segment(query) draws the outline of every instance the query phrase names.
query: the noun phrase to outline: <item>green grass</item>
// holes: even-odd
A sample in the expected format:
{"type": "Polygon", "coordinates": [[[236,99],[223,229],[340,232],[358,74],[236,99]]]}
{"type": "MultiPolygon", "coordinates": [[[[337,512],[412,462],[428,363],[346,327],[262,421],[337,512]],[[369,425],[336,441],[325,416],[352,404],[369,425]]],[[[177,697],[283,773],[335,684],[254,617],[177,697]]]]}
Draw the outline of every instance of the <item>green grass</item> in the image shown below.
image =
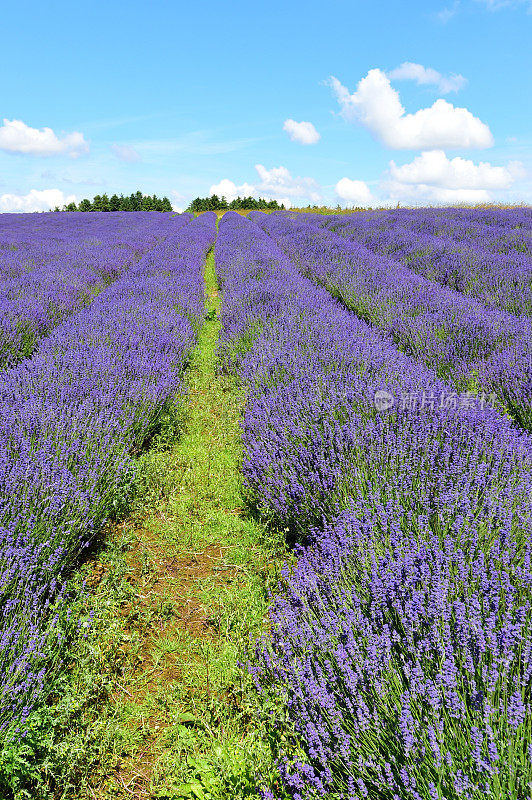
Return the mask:
{"type": "Polygon", "coordinates": [[[282,548],[261,524],[245,513],[240,470],[241,453],[240,424],[243,397],[229,380],[217,374],[216,349],[220,326],[213,254],[208,257],[205,274],[207,294],[206,319],[188,371],[188,413],[184,433],[171,451],[149,454],[145,460],[149,490],[138,513],[142,523],[139,544],[147,556],[147,572],[138,589],[149,598],[138,605],[144,614],[157,607],[158,626],[153,624],[148,639],[134,641],[144,658],[142,669],[133,670],[129,690],[132,698],[118,704],[123,740],[120,744],[123,754],[119,777],[129,788],[157,797],[245,797],[255,794],[257,765],[267,761],[266,748],[255,725],[251,696],[237,661],[244,656],[250,637],[256,637],[263,628],[266,609],[265,588],[276,576],[282,548]],[[142,720],[147,725],[141,742],[136,740],[142,720]],[[161,622],[163,604],[165,620],[161,622]]]}
{"type": "Polygon", "coordinates": [[[34,734],[20,768],[19,790],[10,796],[70,800],[125,798],[242,798],[256,796],[258,775],[273,775],[266,735],[256,713],[256,698],[238,662],[245,659],[249,643],[264,630],[267,590],[277,582],[280,565],[286,554],[282,539],[246,511],[240,472],[242,452],[240,429],[243,396],[231,380],[217,373],[216,349],[220,327],[214,256],[210,253],[205,270],[207,298],[206,317],[186,375],[189,396],[182,407],[170,405],[162,429],[142,456],[136,497],[130,515],[109,530],[105,545],[82,569],[78,581],[88,575],[92,589],[81,602],[84,612],[94,612],[93,628],[71,653],[69,668],[61,673],[50,706],[33,715],[34,734]]]}

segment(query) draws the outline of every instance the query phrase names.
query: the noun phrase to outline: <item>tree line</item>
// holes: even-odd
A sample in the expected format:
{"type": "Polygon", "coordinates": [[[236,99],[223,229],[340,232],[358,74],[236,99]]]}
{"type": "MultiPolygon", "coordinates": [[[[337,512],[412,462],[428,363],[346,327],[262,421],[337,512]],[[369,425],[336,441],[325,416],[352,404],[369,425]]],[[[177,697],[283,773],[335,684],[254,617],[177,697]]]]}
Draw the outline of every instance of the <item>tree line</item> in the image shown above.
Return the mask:
{"type": "MultiPolygon", "coordinates": [[[[78,212],[155,211],[167,212],[172,211],[172,205],[167,197],[159,198],[155,195],[144,195],[139,190],[128,196],[113,194],[110,198],[107,194],[97,195],[91,200],[86,197],[77,204],[73,202],[66,204],[61,208],[55,206],[54,211],[78,212]]],[[[252,197],[238,197],[230,202],[224,197],[219,197],[214,194],[209,197],[202,198],[198,197],[193,200],[186,211],[197,212],[225,210],[249,210],[253,209],[266,210],[284,210],[284,205],[275,200],[268,201],[263,198],[256,199],[252,197]]]]}
{"type": "Polygon", "coordinates": [[[172,211],[172,206],[170,201],[167,197],[159,198],[155,195],[144,195],[139,191],[127,196],[114,194],[109,198],[107,194],[97,195],[91,200],[87,199],[82,199],[78,205],[74,202],[64,205],[62,209],[58,207],[53,208],[55,212],[64,211],[71,211],[88,212],[97,211],[104,212],[125,211],[129,212],[140,211],[154,211],[167,212],[172,211]]]}
{"type": "Polygon", "coordinates": [[[252,197],[238,197],[230,202],[227,201],[225,197],[218,197],[215,193],[209,197],[202,198],[198,197],[193,200],[188,207],[186,211],[193,212],[215,211],[222,210],[249,210],[253,209],[274,210],[280,210],[284,209],[284,205],[275,200],[268,201],[262,198],[256,199],[252,197]]]}

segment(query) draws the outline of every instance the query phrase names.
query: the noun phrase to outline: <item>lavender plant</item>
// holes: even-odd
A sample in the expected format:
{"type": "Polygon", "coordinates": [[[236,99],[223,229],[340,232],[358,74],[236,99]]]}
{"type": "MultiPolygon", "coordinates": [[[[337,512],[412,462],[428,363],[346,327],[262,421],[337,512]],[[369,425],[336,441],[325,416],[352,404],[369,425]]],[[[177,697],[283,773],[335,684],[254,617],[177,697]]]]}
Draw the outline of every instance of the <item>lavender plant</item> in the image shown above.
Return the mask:
{"type": "Polygon", "coordinates": [[[88,307],[73,314],[44,339],[32,357],[0,374],[0,526],[2,530],[0,557],[0,611],[2,622],[0,652],[3,680],[0,692],[0,727],[7,737],[22,733],[31,709],[42,696],[48,672],[58,666],[63,638],[88,620],[69,620],[68,600],[61,587],[79,557],[96,536],[135,476],[135,455],[158,421],[167,403],[183,393],[181,373],[196,336],[204,308],[202,265],[215,236],[215,214],[209,214],[167,233],[164,238],[121,277],[99,294],[88,307]]]}
{"type": "Polygon", "coordinates": [[[447,217],[424,210],[424,211],[379,213],[327,218],[323,226],[362,244],[373,252],[393,258],[424,277],[475,298],[485,304],[514,314],[531,316],[532,312],[532,234],[528,229],[508,230],[506,226],[482,226],[464,222],[449,223],[447,217]]]}
{"type": "Polygon", "coordinates": [[[473,525],[469,548],[460,548],[451,536],[443,542],[428,528],[421,540],[404,530],[404,508],[390,504],[382,516],[372,506],[358,501],[332,524],[315,535],[315,543],[301,554],[296,570],[285,573],[286,590],[275,597],[270,615],[272,625],[269,640],[258,644],[252,673],[266,706],[284,698],[286,722],[293,750],[277,753],[283,784],[294,799],[324,797],[351,800],[373,797],[406,800],[457,800],[461,798],[528,798],[532,779],[531,735],[532,622],[530,552],[519,561],[512,547],[500,546],[485,554],[479,551],[473,525]]]}
{"type": "Polygon", "coordinates": [[[464,795],[525,798],[530,783],[530,538],[531,440],[496,411],[468,402],[426,366],[398,351],[391,338],[354,316],[322,289],[312,284],[258,227],[234,215],[226,215],[220,225],[215,258],[225,294],[221,354],[225,368],[235,373],[247,388],[247,401],[243,426],[245,479],[251,498],[260,509],[294,531],[303,543],[295,571],[287,569],[271,610],[271,636],[258,644],[251,670],[269,711],[283,789],[293,798],[457,798],[464,795]],[[400,402],[420,398],[454,398],[455,402],[400,402]],[[392,400],[385,408],[375,403],[378,396],[392,400]]]}
{"type": "Polygon", "coordinates": [[[528,427],[531,416],[531,376],[527,366],[530,361],[529,350],[532,345],[532,322],[526,318],[517,318],[496,309],[488,309],[483,304],[415,274],[398,262],[373,253],[356,241],[346,241],[334,233],[318,229],[312,220],[295,219],[289,215],[277,214],[269,216],[255,212],[255,218],[306,275],[323,285],[357,314],[372,324],[388,332],[402,350],[435,370],[441,378],[452,381],[458,389],[497,394],[503,405],[508,394],[513,398],[513,405],[505,405],[518,422],[528,427]],[[509,364],[505,374],[508,382],[507,393],[500,390],[501,359],[509,364]],[[511,370],[519,350],[524,351],[520,369],[511,370]]]}
{"type": "Polygon", "coordinates": [[[89,304],[96,295],[115,280],[163,236],[190,220],[190,215],[174,218],[144,213],[110,215],[106,214],[91,214],[87,220],[80,219],[81,215],[52,215],[9,215],[9,226],[4,219],[0,224],[0,367],[9,366],[31,354],[40,339],[75,311],[89,304]]]}

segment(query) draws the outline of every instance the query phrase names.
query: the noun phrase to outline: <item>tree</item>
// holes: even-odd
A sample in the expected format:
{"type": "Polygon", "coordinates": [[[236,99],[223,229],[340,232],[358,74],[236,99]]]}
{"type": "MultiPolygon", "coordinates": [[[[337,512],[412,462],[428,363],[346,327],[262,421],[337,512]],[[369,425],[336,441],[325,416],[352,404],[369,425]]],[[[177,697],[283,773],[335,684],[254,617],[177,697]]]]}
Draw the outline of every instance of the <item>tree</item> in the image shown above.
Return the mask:
{"type": "Polygon", "coordinates": [[[235,198],[228,204],[225,197],[220,198],[214,194],[209,197],[205,198],[196,197],[188,206],[187,211],[192,212],[201,212],[209,210],[225,210],[228,208],[232,210],[244,210],[257,209],[280,210],[284,209],[284,205],[275,200],[268,201],[263,198],[256,199],[250,196],[242,198],[240,197],[235,198]]]}
{"type": "MultiPolygon", "coordinates": [[[[158,198],[155,194],[145,196],[139,191],[127,196],[114,194],[110,197],[106,194],[95,196],[92,201],[86,198],[80,201],[79,206],[72,202],[67,205],[63,206],[62,211],[71,211],[88,212],[92,211],[103,212],[126,211],[151,211],[172,212],[172,206],[168,197],[158,198]]],[[[54,211],[60,211],[59,207],[55,207],[54,211]]]]}

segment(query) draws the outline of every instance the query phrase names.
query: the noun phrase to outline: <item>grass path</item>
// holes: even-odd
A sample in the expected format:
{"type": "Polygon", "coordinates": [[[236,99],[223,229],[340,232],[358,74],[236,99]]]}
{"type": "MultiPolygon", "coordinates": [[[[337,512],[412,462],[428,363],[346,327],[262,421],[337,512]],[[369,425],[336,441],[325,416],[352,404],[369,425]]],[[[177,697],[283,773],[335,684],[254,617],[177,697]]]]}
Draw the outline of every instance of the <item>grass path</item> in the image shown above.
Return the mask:
{"type": "Polygon", "coordinates": [[[144,489],[140,506],[123,524],[121,534],[131,543],[125,554],[125,577],[132,590],[120,611],[121,641],[119,668],[113,680],[112,703],[106,713],[114,731],[108,736],[107,773],[89,780],[86,796],[100,798],[236,798],[254,796],[257,764],[267,761],[265,746],[256,727],[247,683],[237,665],[251,636],[256,636],[264,625],[266,587],[276,576],[282,549],[271,543],[271,534],[244,511],[240,471],[241,449],[239,425],[243,398],[230,380],[216,373],[216,349],[220,326],[217,314],[219,306],[213,256],[209,254],[205,270],[207,313],[187,374],[188,395],[183,433],[170,449],[150,451],[143,457],[144,489]]]}

